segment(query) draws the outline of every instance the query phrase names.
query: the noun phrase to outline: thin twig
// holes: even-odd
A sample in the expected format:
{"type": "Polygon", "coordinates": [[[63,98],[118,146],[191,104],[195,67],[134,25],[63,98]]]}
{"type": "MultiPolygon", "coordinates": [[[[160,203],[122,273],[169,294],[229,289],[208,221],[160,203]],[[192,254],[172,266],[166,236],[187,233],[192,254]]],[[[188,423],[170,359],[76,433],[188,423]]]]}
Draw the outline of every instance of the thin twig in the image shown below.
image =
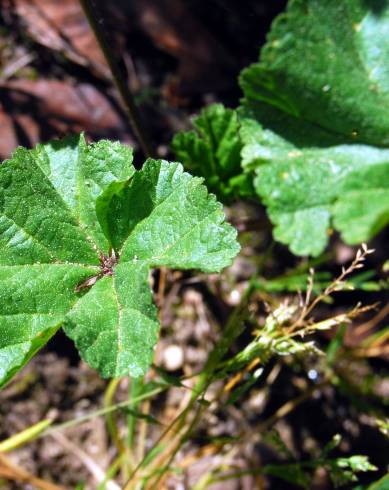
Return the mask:
{"type": "Polygon", "coordinates": [[[329,296],[334,292],[342,290],[345,285],[345,278],[355,271],[357,269],[363,268],[364,264],[363,264],[367,256],[375,251],[374,249],[368,249],[366,244],[362,243],[361,249],[358,249],[355,257],[351,264],[347,269],[343,267],[340,275],[320,294],[310,303],[310,298],[313,285],[313,271],[310,272],[307,296],[299,317],[293,325],[286,330],[290,333],[302,325],[304,321],[307,317],[323,299],[329,296]]]}
{"type": "Polygon", "coordinates": [[[168,387],[160,387],[136,397],[136,399],[131,400],[127,400],[118,403],[92,412],[51,427],[39,434],[38,438],[40,438],[53,433],[64,430],[68,428],[73,427],[80,424],[92,419],[96,417],[102,416],[120,409],[126,407],[131,404],[148,398],[158,394],[166,390],[168,387]]]}
{"type": "MultiPolygon", "coordinates": [[[[137,452],[137,460],[140,461],[144,459],[146,443],[148,427],[147,420],[140,420],[139,429],[138,439],[137,452]]],[[[150,400],[145,400],[143,403],[143,407],[142,413],[149,416],[150,410],[150,400]]]]}
{"type": "Polygon", "coordinates": [[[252,437],[253,433],[256,435],[262,434],[275,424],[279,420],[283,418],[287,415],[293,411],[300,405],[311,397],[316,391],[320,390],[324,387],[329,384],[329,380],[325,380],[320,383],[316,385],[310,387],[304,392],[302,394],[291,400],[289,400],[283,405],[273,414],[267,419],[265,421],[261,422],[246,435],[247,436],[241,438],[240,442],[243,442],[243,440],[248,440],[252,437]]]}
{"type": "Polygon", "coordinates": [[[145,157],[151,157],[154,153],[145,129],[142,124],[140,115],[132,94],[124,77],[120,69],[115,56],[107,39],[104,30],[102,26],[104,21],[100,15],[96,0],[80,0],[80,3],[101,50],[111,71],[112,75],[113,81],[121,97],[125,107],[126,112],[132,127],[141,147],[145,157]]]}
{"type": "Polygon", "coordinates": [[[355,335],[360,336],[370,331],[382,320],[389,314],[389,303],[388,303],[371,319],[363,324],[356,327],[355,330],[355,335]]]}
{"type": "MultiPolygon", "coordinates": [[[[77,459],[81,461],[85,467],[91,474],[98,484],[105,479],[105,471],[84,451],[75,444],[73,443],[62,434],[60,433],[52,433],[51,436],[53,438],[66,450],[71,454],[75,455],[77,459]]],[[[105,481],[105,483],[107,490],[121,490],[117,483],[112,480],[105,481]]]]}
{"type": "Polygon", "coordinates": [[[35,59],[35,55],[30,53],[26,53],[3,68],[0,78],[0,81],[3,82],[9,79],[15,75],[19,71],[30,64],[35,59]]]}

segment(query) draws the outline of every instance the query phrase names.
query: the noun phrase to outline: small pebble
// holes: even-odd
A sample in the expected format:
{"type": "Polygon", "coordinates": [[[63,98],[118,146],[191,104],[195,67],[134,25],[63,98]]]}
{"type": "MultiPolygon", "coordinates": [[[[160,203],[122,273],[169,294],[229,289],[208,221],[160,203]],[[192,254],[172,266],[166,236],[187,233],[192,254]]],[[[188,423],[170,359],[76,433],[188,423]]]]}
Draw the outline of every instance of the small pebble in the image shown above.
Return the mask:
{"type": "Polygon", "coordinates": [[[165,350],[163,356],[163,361],[165,368],[169,371],[174,371],[182,367],[184,360],[184,355],[183,350],[180,346],[176,345],[169,345],[165,350]]]}
{"type": "Polygon", "coordinates": [[[241,294],[239,290],[235,289],[233,290],[232,290],[229,297],[230,303],[230,304],[234,305],[238,305],[240,302],[241,298],[241,294]]]}

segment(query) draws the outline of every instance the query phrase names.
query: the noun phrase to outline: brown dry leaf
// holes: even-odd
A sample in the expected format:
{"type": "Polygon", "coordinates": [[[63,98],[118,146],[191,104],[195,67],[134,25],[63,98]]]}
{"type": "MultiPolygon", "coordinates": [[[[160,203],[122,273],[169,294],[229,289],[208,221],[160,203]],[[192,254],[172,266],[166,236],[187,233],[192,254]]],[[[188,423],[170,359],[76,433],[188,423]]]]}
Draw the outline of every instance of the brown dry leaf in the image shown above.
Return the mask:
{"type": "Polygon", "coordinates": [[[118,138],[126,142],[131,142],[126,124],[110,100],[90,84],[85,83],[74,85],[57,80],[49,80],[41,79],[36,81],[19,79],[0,83],[0,154],[1,158],[7,158],[17,145],[33,146],[39,141],[44,141],[71,132],[87,131],[94,137],[105,137],[118,138]]]}
{"type": "Polygon", "coordinates": [[[16,12],[22,20],[30,36],[39,43],[51,49],[59,51],[72,61],[79,64],[90,68],[96,74],[105,78],[110,78],[110,74],[104,58],[86,19],[78,0],[14,0],[14,7],[16,12]]]}
{"type": "MultiPolygon", "coordinates": [[[[135,0],[134,4],[140,24],[146,33],[150,36],[157,47],[173,56],[179,60],[179,67],[178,74],[180,81],[180,90],[182,94],[203,91],[204,87],[209,88],[211,83],[219,87],[229,79],[224,75],[233,65],[232,58],[222,45],[192,13],[182,0],[135,0]]],[[[177,95],[175,86],[173,92],[177,95]]],[[[164,93],[170,93],[170,89],[164,93]]]]}
{"type": "Polygon", "coordinates": [[[9,157],[14,149],[20,144],[25,144],[21,135],[28,135],[27,144],[33,145],[37,143],[39,138],[39,130],[38,126],[31,116],[23,114],[16,114],[11,116],[5,112],[1,104],[0,105],[0,159],[4,159],[9,157]]]}

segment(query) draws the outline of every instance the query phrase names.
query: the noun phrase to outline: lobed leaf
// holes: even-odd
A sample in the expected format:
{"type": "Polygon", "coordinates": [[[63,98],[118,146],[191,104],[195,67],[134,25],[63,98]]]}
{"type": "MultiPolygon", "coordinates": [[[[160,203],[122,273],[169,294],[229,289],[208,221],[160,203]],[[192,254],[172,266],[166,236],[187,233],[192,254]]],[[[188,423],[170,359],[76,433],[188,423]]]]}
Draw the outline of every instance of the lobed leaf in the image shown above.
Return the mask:
{"type": "Polygon", "coordinates": [[[159,325],[156,308],[152,302],[152,295],[148,280],[149,269],[147,263],[143,262],[117,264],[112,276],[106,276],[97,282],[86,295],[82,297],[67,315],[64,327],[65,331],[75,342],[81,354],[88,363],[99,371],[103,377],[117,377],[130,373],[134,378],[143,375],[152,361],[153,355],[153,350],[158,338],[159,325]]]}
{"type": "Polygon", "coordinates": [[[347,243],[353,244],[369,240],[389,222],[389,115],[387,108],[389,101],[389,76],[388,51],[386,39],[389,28],[389,6],[382,4],[379,8],[371,2],[356,0],[322,2],[318,0],[291,0],[286,11],[273,24],[267,43],[261,53],[260,61],[243,71],[240,81],[245,97],[241,114],[244,168],[255,172],[255,190],[268,208],[269,215],[275,226],[274,234],[276,239],[289,245],[293,252],[300,255],[319,255],[326,245],[332,226],[339,230],[347,243]]]}
{"type": "Polygon", "coordinates": [[[38,146],[35,150],[18,149],[10,160],[4,162],[0,170],[0,386],[4,385],[47,341],[62,326],[79,348],[81,356],[105,377],[130,375],[136,377],[145,373],[151,362],[158,335],[159,323],[149,284],[149,268],[163,265],[185,269],[196,268],[206,271],[218,271],[230,263],[239,250],[234,229],[225,223],[222,208],[213,195],[209,195],[199,179],[184,173],[181,164],[148,160],[141,171],[136,171],[132,165],[132,150],[122,145],[104,141],[89,146],[82,136],[38,146]]]}
{"type": "Polygon", "coordinates": [[[129,179],[136,171],[132,164],[133,152],[131,147],[105,140],[87,145],[83,135],[66,137],[62,140],[52,141],[44,145],[38,145],[36,152],[39,164],[59,194],[71,209],[80,224],[87,229],[94,242],[102,253],[107,253],[108,245],[107,240],[96,218],[96,199],[111,184],[129,179]]]}
{"type": "Polygon", "coordinates": [[[178,159],[184,163],[185,167],[197,175],[204,177],[208,188],[223,200],[228,200],[235,196],[252,196],[251,181],[242,174],[240,153],[242,148],[239,132],[240,125],[236,111],[226,108],[221,104],[212,104],[202,110],[200,114],[192,120],[195,130],[175,134],[171,146],[178,159]]]}

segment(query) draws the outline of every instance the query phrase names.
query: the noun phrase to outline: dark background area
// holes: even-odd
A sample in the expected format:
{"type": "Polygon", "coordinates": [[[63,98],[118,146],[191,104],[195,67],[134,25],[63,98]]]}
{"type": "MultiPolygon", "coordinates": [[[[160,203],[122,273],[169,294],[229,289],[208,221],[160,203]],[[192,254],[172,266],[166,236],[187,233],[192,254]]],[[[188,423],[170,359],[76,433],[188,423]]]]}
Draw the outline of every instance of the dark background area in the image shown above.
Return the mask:
{"type": "MultiPolygon", "coordinates": [[[[188,117],[209,102],[222,101],[228,106],[236,106],[241,94],[237,82],[239,70],[256,59],[272,20],[285,7],[286,1],[265,2],[250,0],[242,3],[230,0],[192,1],[186,0],[122,0],[115,2],[99,2],[103,25],[139,105],[146,130],[150,135],[156,153],[164,154],[174,132],[188,125],[188,117]]],[[[5,159],[18,144],[26,146],[71,132],[86,131],[91,138],[109,137],[135,143],[120,101],[112,87],[109,71],[79,5],[76,0],[1,0],[0,117],[0,155],[5,159]]]]}

